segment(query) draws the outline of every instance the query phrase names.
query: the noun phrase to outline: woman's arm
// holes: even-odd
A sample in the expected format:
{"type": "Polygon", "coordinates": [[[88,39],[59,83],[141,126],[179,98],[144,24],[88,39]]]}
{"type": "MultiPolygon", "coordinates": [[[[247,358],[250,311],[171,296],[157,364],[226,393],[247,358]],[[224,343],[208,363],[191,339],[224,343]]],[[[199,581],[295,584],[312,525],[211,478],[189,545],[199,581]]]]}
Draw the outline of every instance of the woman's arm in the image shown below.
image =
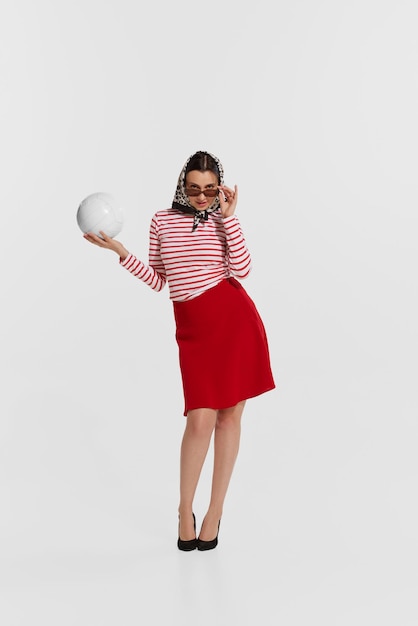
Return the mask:
{"type": "Polygon", "coordinates": [[[220,190],[219,199],[220,208],[226,236],[227,250],[227,259],[229,268],[232,274],[240,278],[244,278],[248,276],[251,270],[251,257],[245,241],[243,233],[238,219],[235,214],[238,198],[238,188],[236,184],[233,189],[223,185],[217,187],[220,190]]]}
{"type": "Polygon", "coordinates": [[[164,265],[161,258],[157,226],[156,220],[152,219],[150,230],[149,251],[149,260],[150,262],[148,266],[134,256],[124,247],[122,243],[107,236],[105,233],[101,232],[101,237],[90,233],[85,234],[84,238],[90,242],[100,247],[111,250],[119,255],[120,264],[128,270],[133,275],[141,280],[156,291],[161,291],[166,283],[166,275],[164,265]]]}
{"type": "Polygon", "coordinates": [[[224,218],[223,222],[226,236],[227,252],[227,256],[228,264],[232,274],[240,278],[244,278],[248,276],[252,268],[251,256],[246,244],[246,242],[238,218],[234,215],[224,218]]]}

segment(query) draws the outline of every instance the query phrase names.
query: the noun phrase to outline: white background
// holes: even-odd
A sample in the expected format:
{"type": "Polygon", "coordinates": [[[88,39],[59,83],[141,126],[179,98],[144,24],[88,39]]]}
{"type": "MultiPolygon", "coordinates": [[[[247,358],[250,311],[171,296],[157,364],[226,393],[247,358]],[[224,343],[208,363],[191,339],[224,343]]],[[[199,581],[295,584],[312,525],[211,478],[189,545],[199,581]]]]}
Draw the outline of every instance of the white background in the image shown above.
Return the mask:
{"type": "MultiPolygon", "coordinates": [[[[355,626],[417,624],[417,344],[418,9],[415,0],[279,0],[145,3],[132,0],[74,0],[70,2],[2,0],[0,15],[1,213],[1,277],[0,568],[0,619],[4,626],[235,624],[355,626]],[[248,402],[244,418],[242,445],[226,503],[218,548],[210,553],[180,553],[177,549],[178,457],[184,422],[172,309],[167,289],[158,295],[120,268],[116,256],[86,243],[76,223],[76,210],[82,198],[98,190],[112,193],[125,209],[125,224],[119,239],[140,258],[147,259],[149,223],[154,211],[170,206],[180,168],[188,156],[200,148],[215,153],[224,164],[226,184],[239,186],[239,215],[255,267],[244,285],[260,310],[268,333],[277,390],[248,402]]],[[[194,508],[200,523],[209,496],[210,454],[194,508]]]]}

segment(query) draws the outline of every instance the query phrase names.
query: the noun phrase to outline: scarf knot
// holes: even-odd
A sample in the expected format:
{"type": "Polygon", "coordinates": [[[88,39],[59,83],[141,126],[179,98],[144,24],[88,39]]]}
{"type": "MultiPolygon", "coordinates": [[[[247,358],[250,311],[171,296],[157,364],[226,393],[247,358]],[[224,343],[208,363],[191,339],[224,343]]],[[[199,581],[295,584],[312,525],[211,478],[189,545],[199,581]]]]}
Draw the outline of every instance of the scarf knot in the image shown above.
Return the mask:
{"type": "Polygon", "coordinates": [[[201,222],[209,221],[209,214],[214,212],[218,210],[218,207],[211,208],[201,211],[189,206],[185,206],[174,201],[172,207],[173,208],[183,213],[193,215],[193,221],[192,232],[194,232],[197,228],[201,222]]]}

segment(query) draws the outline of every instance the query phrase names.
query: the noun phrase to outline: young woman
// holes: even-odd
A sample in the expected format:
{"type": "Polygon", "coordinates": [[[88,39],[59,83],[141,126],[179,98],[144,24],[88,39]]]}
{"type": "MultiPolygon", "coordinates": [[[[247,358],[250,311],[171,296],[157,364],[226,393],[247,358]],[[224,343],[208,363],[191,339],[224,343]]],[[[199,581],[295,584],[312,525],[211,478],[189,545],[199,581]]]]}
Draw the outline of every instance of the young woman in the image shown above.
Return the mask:
{"type": "Polygon", "coordinates": [[[185,405],[184,414],[187,420],[181,446],[180,471],[179,531],[177,545],[180,550],[209,550],[216,547],[223,506],[239,447],[241,418],[246,400],[271,390],[275,387],[271,370],[268,345],[264,326],[255,306],[237,278],[244,279],[251,271],[251,258],[236,213],[238,194],[237,185],[233,189],[224,185],[222,166],[218,158],[208,152],[198,151],[187,160],[180,174],[171,208],[156,212],[151,221],[148,266],[139,260],[119,242],[101,233],[102,238],[92,234],[84,234],[86,239],[97,246],[111,250],[119,255],[121,265],[156,291],[160,291],[167,282],[173,304],[185,405]],[[208,509],[197,538],[193,501],[212,435],[214,439],[214,459],[211,496],[208,509]]]}

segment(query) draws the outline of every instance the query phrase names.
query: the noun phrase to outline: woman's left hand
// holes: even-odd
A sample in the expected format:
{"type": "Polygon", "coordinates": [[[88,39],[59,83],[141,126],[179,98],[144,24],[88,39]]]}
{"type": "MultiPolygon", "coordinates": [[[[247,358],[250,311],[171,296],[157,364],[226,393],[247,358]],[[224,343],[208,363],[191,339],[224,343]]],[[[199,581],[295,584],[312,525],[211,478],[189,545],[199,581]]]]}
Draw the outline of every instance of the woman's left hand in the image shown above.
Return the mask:
{"type": "Polygon", "coordinates": [[[238,189],[236,184],[233,190],[225,185],[221,185],[217,187],[220,191],[219,196],[220,209],[223,217],[228,217],[233,215],[235,211],[237,203],[238,197],[238,189]]]}

